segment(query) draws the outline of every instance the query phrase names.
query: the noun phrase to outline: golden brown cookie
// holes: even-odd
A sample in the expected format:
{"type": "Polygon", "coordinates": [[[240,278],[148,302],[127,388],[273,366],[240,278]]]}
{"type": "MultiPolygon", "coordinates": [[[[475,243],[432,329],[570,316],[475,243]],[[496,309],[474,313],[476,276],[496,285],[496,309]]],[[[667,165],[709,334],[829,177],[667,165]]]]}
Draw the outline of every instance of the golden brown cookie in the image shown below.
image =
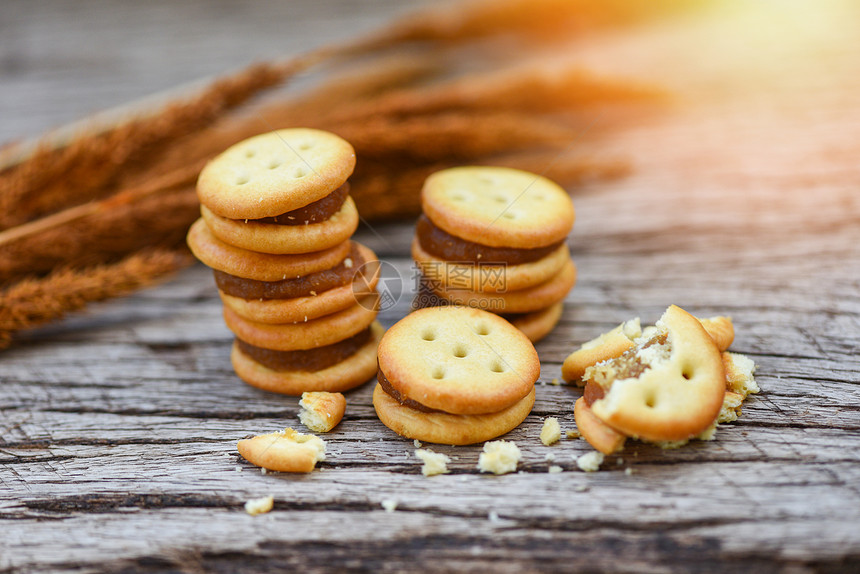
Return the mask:
{"type": "Polygon", "coordinates": [[[370,380],[377,370],[376,349],[383,332],[382,326],[375,322],[371,326],[372,335],[370,340],[355,353],[344,360],[319,371],[278,371],[262,365],[242,352],[238,343],[234,343],[231,353],[231,360],[236,374],[244,381],[250,385],[267,391],[291,395],[299,395],[307,391],[341,392],[354,388],[370,380]]]}
{"type": "Polygon", "coordinates": [[[429,282],[438,283],[452,289],[463,289],[488,293],[514,291],[534,286],[547,281],[559,273],[570,259],[569,248],[564,243],[547,256],[532,262],[513,265],[497,265],[478,262],[452,262],[435,257],[423,250],[418,240],[414,239],[411,248],[413,258],[419,266],[423,275],[429,282]]]}
{"type": "Polygon", "coordinates": [[[732,318],[723,316],[710,317],[712,318],[699,319],[705,329],[714,341],[720,351],[725,351],[732,343],[734,339],[734,330],[732,318]]]}
{"type": "MultiPolygon", "coordinates": [[[[582,377],[586,369],[598,362],[608,360],[619,356],[634,345],[634,341],[641,336],[649,334],[641,329],[639,317],[623,323],[614,329],[595,338],[583,344],[566,358],[562,367],[562,375],[565,381],[572,382],[579,386],[585,385],[582,377]]],[[[725,351],[731,344],[734,338],[734,331],[732,321],[729,317],[719,316],[705,319],[699,319],[702,325],[714,341],[720,351],[725,351]]]]}
{"type": "Polygon", "coordinates": [[[329,432],[342,420],[346,407],[346,400],[343,394],[339,392],[316,391],[302,392],[299,404],[302,409],[299,414],[300,421],[313,432],[329,432]]]}
{"type": "Polygon", "coordinates": [[[290,428],[283,431],[262,435],[258,435],[251,438],[238,441],[237,448],[240,454],[251,463],[266,469],[279,472],[292,472],[309,473],[314,469],[316,462],[324,460],[326,447],[324,441],[315,436],[298,433],[290,428]]]}
{"type": "Polygon", "coordinates": [[[577,429],[583,438],[596,450],[606,455],[614,453],[622,449],[627,437],[606,424],[595,416],[585,401],[585,397],[581,397],[574,403],[574,413],[577,429]]]}
{"type": "Polygon", "coordinates": [[[192,225],[187,236],[188,245],[198,259],[211,268],[239,277],[261,281],[276,281],[298,277],[332,268],[340,263],[348,256],[351,246],[348,240],[322,251],[310,253],[286,255],[275,255],[246,250],[223,242],[212,234],[202,217],[192,225]]]}
{"type": "Polygon", "coordinates": [[[527,337],[508,322],[494,314],[466,307],[449,306],[423,309],[411,313],[391,327],[380,342],[378,353],[379,371],[402,398],[416,401],[425,407],[462,415],[494,413],[517,403],[532,390],[540,372],[540,363],[534,347],[527,337]]]}
{"type": "Polygon", "coordinates": [[[622,434],[653,441],[668,441],[685,440],[698,435],[714,423],[720,411],[726,387],[725,373],[719,349],[697,319],[675,305],[669,307],[657,324],[658,335],[639,343],[619,357],[593,366],[586,370],[586,398],[595,416],[622,434]],[[595,385],[603,395],[595,398],[588,390],[590,385],[595,385]]]}
{"type": "Polygon", "coordinates": [[[321,251],[330,248],[347,240],[355,231],[358,225],[359,219],[352,197],[347,197],[340,209],[326,221],[304,225],[282,225],[251,220],[240,220],[225,218],[214,213],[205,206],[201,206],[201,214],[212,234],[225,243],[248,250],[272,254],[297,254],[321,251]]]}
{"type": "Polygon", "coordinates": [[[572,261],[567,259],[560,272],[545,282],[529,288],[501,293],[480,293],[474,291],[448,288],[440,284],[427,282],[427,285],[435,294],[453,304],[478,308],[501,314],[508,313],[525,313],[543,309],[563,300],[576,282],[576,268],[572,261]]]}
{"type": "MultiPolygon", "coordinates": [[[[356,275],[355,281],[360,283],[360,289],[353,282],[311,295],[286,299],[246,299],[229,295],[218,291],[223,303],[241,317],[255,322],[277,324],[302,322],[318,318],[348,308],[356,303],[356,293],[366,293],[375,289],[379,278],[378,274],[362,275],[356,275]]],[[[376,255],[364,245],[356,244],[365,263],[377,261],[376,255]]]]}
{"type": "Polygon", "coordinates": [[[510,320],[513,325],[522,332],[534,343],[538,342],[551,332],[560,319],[563,309],[563,303],[559,302],[547,308],[515,317],[510,320]]]}
{"type": "Polygon", "coordinates": [[[214,213],[229,219],[255,219],[281,215],[321,199],[341,186],[352,172],[355,164],[355,154],[351,145],[336,135],[315,129],[295,128],[268,132],[248,139],[232,146],[208,163],[201,172],[197,184],[197,193],[201,203],[214,213]]]}
{"type": "Polygon", "coordinates": [[[267,349],[283,351],[302,350],[310,349],[334,343],[354,335],[367,328],[376,318],[375,300],[370,295],[346,309],[312,320],[282,324],[269,324],[251,321],[240,316],[229,307],[224,307],[223,314],[226,325],[237,337],[255,346],[267,349]]]}
{"type": "Polygon", "coordinates": [[[494,413],[471,415],[459,415],[442,412],[422,412],[401,404],[387,393],[377,384],[373,393],[373,403],[379,418],[387,427],[403,437],[431,443],[457,445],[465,445],[487,441],[502,435],[516,428],[530,413],[534,403],[535,395],[534,388],[524,397],[509,407],[494,413]]]}
{"type": "Polygon", "coordinates": [[[481,244],[496,247],[532,248],[549,245],[565,238],[573,226],[575,215],[573,205],[567,193],[555,183],[539,175],[510,168],[473,166],[446,169],[432,174],[425,182],[422,192],[422,209],[434,224],[452,235],[481,244]]]}
{"type": "Polygon", "coordinates": [[[584,386],[583,375],[587,368],[599,362],[611,359],[619,356],[633,346],[633,341],[642,334],[639,317],[625,322],[608,332],[583,344],[575,351],[566,357],[562,366],[562,376],[565,381],[574,383],[579,386],[584,386]]]}

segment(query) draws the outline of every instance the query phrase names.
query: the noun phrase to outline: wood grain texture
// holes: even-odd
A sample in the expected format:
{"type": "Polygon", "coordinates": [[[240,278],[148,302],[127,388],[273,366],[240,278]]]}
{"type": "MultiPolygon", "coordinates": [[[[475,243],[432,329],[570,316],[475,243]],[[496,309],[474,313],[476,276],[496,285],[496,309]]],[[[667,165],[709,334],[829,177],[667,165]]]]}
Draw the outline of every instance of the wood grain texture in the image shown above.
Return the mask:
{"type": "MultiPolygon", "coordinates": [[[[576,56],[594,68],[661,81],[679,96],[671,112],[636,124],[609,140],[582,139],[596,154],[631,157],[636,167],[630,178],[576,190],[577,221],[569,244],[580,275],[555,332],[537,346],[543,364],[534,412],[507,437],[524,451],[519,473],[496,477],[477,473],[479,447],[430,446],[452,457],[450,475],[423,477],[413,443],[392,434],[374,417],[370,385],[349,393],[344,421],[327,436],[329,455],[311,475],[265,474],[241,460],[234,446],[238,438],[291,426],[299,428],[297,399],[264,393],[240,383],[228,363],[231,340],[209,270],[196,266],[161,287],[97,306],[64,322],[31,332],[0,357],[0,572],[269,571],[470,571],[856,571],[860,566],[860,189],[860,108],[860,40],[850,28],[858,13],[849,3],[833,1],[807,12],[794,3],[774,17],[767,5],[729,4],[688,19],[595,39],[577,48],[576,56]],[[747,399],[739,422],[721,426],[715,440],[666,451],[633,441],[597,473],[580,472],[574,458],[591,450],[581,439],[544,447],[538,437],[544,416],[558,416],[564,430],[574,429],[572,406],[580,391],[551,383],[571,348],[636,315],[652,323],[671,302],[701,316],[732,314],[737,334],[731,349],[754,358],[761,393],[747,399]],[[247,499],[272,494],[274,511],[252,518],[241,507],[247,499]],[[385,499],[398,502],[394,512],[382,509],[385,499]],[[547,473],[550,463],[565,469],[559,474],[547,473]]],[[[362,229],[357,237],[398,269],[407,292],[380,320],[387,327],[407,312],[414,281],[408,254],[411,221],[362,229]]],[[[13,41],[3,33],[5,98],[10,53],[24,53],[25,76],[47,74],[25,63],[44,49],[59,55],[61,43],[31,48],[43,30],[58,30],[64,13],[45,12],[28,20],[13,41]]],[[[256,31],[265,56],[279,37],[260,12],[246,22],[221,5],[219,18],[182,21],[191,31],[161,38],[176,48],[225,24],[256,31]]],[[[51,79],[69,88],[69,106],[45,111],[39,101],[15,103],[35,117],[16,113],[5,135],[36,132],[55,117],[79,114],[89,99],[73,95],[77,80],[51,79]]],[[[319,10],[317,30],[330,28],[347,36],[349,14],[319,10]]],[[[163,79],[178,83],[203,57],[185,53],[163,79]]],[[[102,83],[97,66],[73,64],[84,52],[72,50],[63,65],[102,83]]],[[[362,18],[379,22],[390,4],[373,2],[362,18]]],[[[22,3],[2,8],[20,20],[22,3]]],[[[159,59],[136,52],[149,70],[159,59]]]]}

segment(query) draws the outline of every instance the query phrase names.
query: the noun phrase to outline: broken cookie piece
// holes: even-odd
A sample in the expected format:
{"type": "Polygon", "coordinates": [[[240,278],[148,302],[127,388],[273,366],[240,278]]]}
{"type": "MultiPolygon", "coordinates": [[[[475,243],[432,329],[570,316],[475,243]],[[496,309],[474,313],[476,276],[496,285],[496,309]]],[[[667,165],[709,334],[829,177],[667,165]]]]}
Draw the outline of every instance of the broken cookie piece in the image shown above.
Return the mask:
{"type": "Polygon", "coordinates": [[[342,393],[335,393],[319,391],[315,392],[303,392],[299,404],[302,409],[299,414],[300,421],[309,429],[315,432],[325,433],[331,431],[341,420],[344,414],[346,406],[346,399],[342,393]]]}
{"type": "Polygon", "coordinates": [[[583,396],[575,402],[574,409],[575,420],[579,431],[589,444],[598,451],[606,455],[614,453],[622,449],[626,441],[626,436],[604,423],[593,414],[583,396]]]}
{"type": "Polygon", "coordinates": [[[247,460],[255,465],[272,471],[285,472],[309,473],[314,469],[317,462],[324,460],[326,447],[324,441],[316,436],[299,433],[288,427],[283,431],[256,436],[238,441],[237,447],[240,454],[247,460]]]}
{"type": "Polygon", "coordinates": [[[728,352],[722,353],[722,359],[726,374],[726,384],[727,390],[739,394],[744,398],[749,394],[758,393],[760,390],[754,378],[755,364],[752,360],[745,356],[740,354],[728,352]]]}
{"type": "MultiPolygon", "coordinates": [[[[599,362],[608,360],[618,357],[633,346],[640,339],[651,339],[657,332],[657,328],[653,326],[642,328],[639,317],[626,321],[610,331],[582,344],[579,348],[566,357],[562,366],[562,376],[565,381],[574,383],[578,386],[585,386],[583,376],[587,368],[599,362]]],[[[724,351],[732,344],[734,337],[734,329],[732,319],[723,315],[699,320],[702,325],[714,341],[720,351],[724,351]]]]}
{"type": "Polygon", "coordinates": [[[675,305],[669,307],[658,322],[656,335],[644,341],[640,338],[635,345],[614,359],[604,361],[586,369],[584,379],[586,383],[585,402],[597,418],[622,434],[651,441],[673,441],[686,440],[700,434],[713,424],[721,409],[726,386],[725,372],[720,351],[699,320],[675,305]]]}
{"type": "Polygon", "coordinates": [[[584,386],[585,383],[582,378],[587,368],[596,363],[617,357],[634,345],[633,341],[642,335],[639,317],[625,322],[608,332],[581,345],[579,349],[570,354],[564,361],[562,368],[562,376],[565,381],[572,382],[579,386],[584,386]]]}

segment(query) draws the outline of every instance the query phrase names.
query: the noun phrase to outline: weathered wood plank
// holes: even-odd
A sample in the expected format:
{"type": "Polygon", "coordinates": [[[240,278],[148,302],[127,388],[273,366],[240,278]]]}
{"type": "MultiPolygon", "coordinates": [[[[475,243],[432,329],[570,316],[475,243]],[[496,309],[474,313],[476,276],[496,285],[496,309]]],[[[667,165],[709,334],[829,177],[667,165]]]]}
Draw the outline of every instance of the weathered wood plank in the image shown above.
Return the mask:
{"type": "MultiPolygon", "coordinates": [[[[345,420],[328,436],[329,456],[311,476],[264,475],[237,456],[236,439],[297,424],[297,398],[267,394],[244,385],[232,374],[228,354],[231,341],[208,270],[196,266],[156,289],[98,306],[57,325],[30,332],[0,359],[0,572],[164,570],[264,571],[279,569],[401,571],[419,564],[426,571],[733,571],[857,570],[860,566],[860,199],[857,151],[860,43],[853,28],[857,8],[830,1],[802,15],[788,6],[779,16],[791,39],[763,34],[768,8],[739,3],[704,17],[590,40],[575,47],[575,56],[594,69],[641,76],[669,87],[679,97],[673,108],[606,137],[583,137],[570,152],[633,159],[631,177],[572,190],[578,219],[569,243],[580,274],[557,330],[538,346],[543,368],[534,411],[509,437],[523,449],[522,473],[496,477],[477,474],[479,447],[432,446],[452,457],[452,475],[424,478],[412,442],[396,436],[375,419],[369,385],[349,393],[345,420]],[[564,429],[573,429],[572,405],[580,390],[550,384],[570,349],[634,315],[652,323],[671,302],[701,315],[732,314],[737,329],[733,349],[755,359],[762,393],[748,398],[740,421],[721,427],[715,440],[668,451],[632,441],[596,474],[580,473],[573,459],[591,449],[580,439],[545,447],[537,441],[543,416],[558,415],[564,429]],[[269,494],[277,499],[272,514],[251,518],[241,508],[246,499],[269,494]],[[381,510],[385,499],[398,500],[396,513],[381,510]],[[546,472],[550,463],[564,467],[560,475],[546,472]]],[[[369,26],[395,7],[389,0],[374,0],[356,20],[334,0],[304,6],[252,6],[245,19],[229,6],[192,3],[176,12],[122,8],[138,26],[134,34],[105,31],[99,54],[81,30],[68,26],[68,9],[31,13],[23,2],[3,5],[0,64],[2,141],[113,103],[243,64],[253,57],[292,52],[369,26]],[[53,43],[36,44],[45,33],[66,39],[68,57],[53,43]],[[148,51],[154,38],[172,56],[164,61],[148,51]]],[[[408,289],[414,287],[408,252],[411,221],[363,227],[357,237],[398,269],[408,289]]],[[[409,294],[379,318],[386,327],[408,312],[409,294]]],[[[98,0],[96,21],[103,30],[119,8],[98,0]]]]}

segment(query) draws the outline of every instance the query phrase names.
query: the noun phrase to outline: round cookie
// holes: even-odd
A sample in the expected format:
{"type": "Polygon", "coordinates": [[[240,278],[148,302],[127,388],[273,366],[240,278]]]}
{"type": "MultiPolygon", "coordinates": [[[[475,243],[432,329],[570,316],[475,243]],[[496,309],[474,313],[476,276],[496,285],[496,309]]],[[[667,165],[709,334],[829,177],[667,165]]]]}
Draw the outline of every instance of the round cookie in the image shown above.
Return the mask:
{"type": "Polygon", "coordinates": [[[420,309],[408,315],[389,329],[380,343],[378,352],[379,370],[402,397],[416,401],[428,408],[461,415],[494,413],[517,403],[532,390],[540,372],[540,364],[537,353],[527,337],[502,318],[484,311],[465,307],[449,306],[420,309]]]}
{"type": "Polygon", "coordinates": [[[328,219],[322,222],[304,225],[283,225],[247,220],[240,220],[225,218],[214,213],[205,206],[201,206],[201,213],[212,234],[227,244],[253,251],[272,254],[300,254],[325,250],[345,241],[355,232],[359,221],[358,213],[351,197],[347,197],[340,209],[328,219]]]}
{"type": "Polygon", "coordinates": [[[514,265],[497,265],[466,262],[445,261],[426,252],[416,237],[411,246],[412,256],[421,269],[423,275],[429,282],[437,282],[452,288],[464,288],[479,292],[502,292],[519,290],[545,282],[558,273],[570,258],[569,248],[565,243],[545,257],[533,262],[514,265]]]}
{"type": "Polygon", "coordinates": [[[324,131],[304,128],[294,128],[268,132],[237,143],[210,161],[201,172],[197,182],[197,192],[200,202],[216,214],[231,219],[255,219],[280,215],[321,199],[342,185],[352,173],[355,163],[355,154],[351,145],[340,137],[324,131]]]}
{"type": "Polygon", "coordinates": [[[365,329],[375,320],[376,311],[373,298],[369,296],[348,308],[313,320],[283,324],[268,324],[251,321],[240,316],[228,306],[224,307],[223,314],[226,325],[237,337],[255,346],[273,350],[285,351],[310,349],[334,343],[356,334],[365,329]]]}
{"type": "Polygon", "coordinates": [[[715,342],[697,319],[677,306],[671,305],[657,324],[659,334],[646,342],[639,343],[620,357],[591,367],[584,373],[587,380],[585,396],[594,415],[622,434],[651,441],[667,441],[686,440],[699,434],[714,422],[720,412],[726,388],[726,376],[720,352],[715,342]],[[638,362],[649,367],[631,377],[631,365],[638,371],[638,362]]]}
{"type": "Polygon", "coordinates": [[[549,334],[558,322],[562,314],[563,308],[563,302],[558,302],[544,309],[522,315],[511,320],[512,325],[522,332],[534,343],[539,341],[549,334]]]}
{"type": "Polygon", "coordinates": [[[576,281],[576,268],[571,260],[567,260],[559,273],[543,283],[529,288],[501,293],[482,293],[459,289],[450,289],[438,283],[428,283],[428,287],[437,295],[454,304],[489,310],[495,313],[524,313],[536,311],[545,308],[563,300],[567,294],[573,287],[576,281]]]}
{"type": "MultiPolygon", "coordinates": [[[[345,309],[356,303],[356,282],[360,282],[362,292],[369,292],[375,289],[379,278],[378,273],[368,277],[357,273],[354,280],[346,284],[311,295],[286,299],[246,299],[230,295],[219,290],[219,294],[224,305],[230,308],[242,317],[251,321],[274,324],[293,323],[314,319],[345,309]]],[[[378,261],[375,253],[363,245],[356,243],[357,248],[365,262],[378,261]]]]}
{"type": "Polygon", "coordinates": [[[225,243],[213,235],[202,218],[192,224],[187,237],[187,242],[193,254],[208,267],[242,278],[263,281],[275,281],[298,277],[332,268],[344,260],[350,252],[350,241],[344,241],[325,250],[309,253],[285,255],[276,255],[247,250],[225,243]]]}
{"type": "Polygon", "coordinates": [[[572,202],[564,189],[548,179],[539,175],[511,168],[470,166],[445,169],[432,174],[425,182],[421,195],[423,211],[436,226],[451,234],[473,242],[494,247],[535,248],[552,244],[565,238],[573,226],[575,214],[572,202]]]}
{"type": "Polygon", "coordinates": [[[383,333],[383,328],[375,321],[371,326],[372,338],[354,354],[346,359],[325,369],[313,372],[299,371],[276,371],[261,365],[243,353],[238,347],[238,343],[234,343],[231,353],[231,360],[236,374],[244,381],[252,386],[268,391],[291,395],[299,395],[308,391],[319,391],[338,392],[348,390],[360,385],[372,378],[377,369],[376,354],[377,345],[383,333]]]}
{"type": "MultiPolygon", "coordinates": [[[[294,323],[302,322],[306,319],[310,321],[342,310],[355,304],[356,300],[353,284],[351,283],[322,292],[315,296],[307,296],[288,299],[250,300],[235,297],[219,291],[223,304],[245,319],[261,323],[275,324],[294,323]]],[[[368,289],[375,289],[379,276],[374,276],[366,284],[368,289]]]]}
{"type": "Polygon", "coordinates": [[[386,426],[398,434],[407,438],[431,443],[457,445],[465,445],[487,441],[502,435],[512,430],[522,423],[531,411],[535,398],[534,388],[524,397],[512,405],[498,412],[473,415],[460,415],[441,412],[422,412],[401,404],[386,393],[378,383],[373,392],[373,403],[378,417],[386,426]]]}

